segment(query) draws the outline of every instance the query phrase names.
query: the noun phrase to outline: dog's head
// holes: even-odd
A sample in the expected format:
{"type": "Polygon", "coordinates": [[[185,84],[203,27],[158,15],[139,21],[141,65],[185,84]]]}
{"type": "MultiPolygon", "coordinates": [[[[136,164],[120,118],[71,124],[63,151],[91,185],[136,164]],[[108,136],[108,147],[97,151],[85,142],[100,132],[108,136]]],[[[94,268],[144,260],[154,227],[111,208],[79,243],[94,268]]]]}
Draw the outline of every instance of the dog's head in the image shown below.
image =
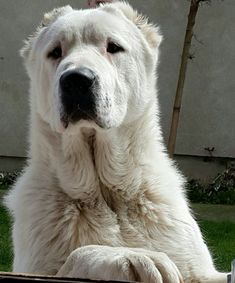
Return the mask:
{"type": "Polygon", "coordinates": [[[153,85],[158,55],[158,49],[161,39],[158,28],[149,23],[146,18],[139,14],[126,3],[119,2],[111,4],[107,4],[94,9],[84,10],[74,10],[69,6],[56,9],[49,13],[45,14],[42,23],[34,35],[29,38],[21,52],[25,60],[27,70],[31,80],[31,86],[36,109],[42,119],[49,123],[53,130],[60,132],[68,128],[84,125],[101,129],[115,127],[132,122],[141,115],[155,94],[153,85]]]}

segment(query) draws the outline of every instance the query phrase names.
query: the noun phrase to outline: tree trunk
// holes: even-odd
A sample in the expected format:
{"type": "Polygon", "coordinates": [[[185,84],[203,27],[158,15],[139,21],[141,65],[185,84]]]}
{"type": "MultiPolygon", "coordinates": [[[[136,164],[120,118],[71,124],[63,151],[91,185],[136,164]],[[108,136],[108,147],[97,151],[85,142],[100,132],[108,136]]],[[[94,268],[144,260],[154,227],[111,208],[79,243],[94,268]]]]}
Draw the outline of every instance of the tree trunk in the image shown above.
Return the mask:
{"type": "Polygon", "coordinates": [[[187,69],[187,65],[190,54],[190,50],[193,33],[193,29],[195,24],[195,21],[199,6],[200,1],[202,0],[191,0],[190,9],[188,16],[188,20],[184,42],[183,50],[181,60],[181,64],[180,68],[178,81],[174,104],[172,117],[170,133],[168,143],[168,150],[170,157],[173,157],[175,147],[179,118],[181,107],[182,97],[184,85],[186,74],[187,69]]]}

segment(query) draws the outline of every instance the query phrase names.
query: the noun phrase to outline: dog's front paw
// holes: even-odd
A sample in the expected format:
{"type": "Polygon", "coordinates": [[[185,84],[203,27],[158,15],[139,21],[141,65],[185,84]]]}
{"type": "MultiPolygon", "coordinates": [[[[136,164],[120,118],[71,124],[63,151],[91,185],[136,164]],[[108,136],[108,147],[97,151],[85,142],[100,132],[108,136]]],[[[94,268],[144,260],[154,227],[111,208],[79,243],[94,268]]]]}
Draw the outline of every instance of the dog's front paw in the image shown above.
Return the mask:
{"type": "Polygon", "coordinates": [[[123,280],[156,283],[178,283],[183,282],[182,278],[176,266],[164,253],[152,252],[141,249],[132,249],[120,247],[94,246],[92,245],[79,248],[72,252],[65,263],[61,268],[57,274],[57,276],[75,277],[105,280],[123,280]]]}

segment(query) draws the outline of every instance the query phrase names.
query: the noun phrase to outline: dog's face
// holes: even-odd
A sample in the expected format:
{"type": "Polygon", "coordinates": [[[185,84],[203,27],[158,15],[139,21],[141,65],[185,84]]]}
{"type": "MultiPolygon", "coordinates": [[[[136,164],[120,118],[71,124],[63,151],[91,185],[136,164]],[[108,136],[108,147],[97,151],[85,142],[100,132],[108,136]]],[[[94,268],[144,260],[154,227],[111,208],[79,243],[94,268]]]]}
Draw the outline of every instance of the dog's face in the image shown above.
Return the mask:
{"type": "Polygon", "coordinates": [[[105,5],[96,9],[84,10],[74,10],[68,6],[56,9],[45,15],[42,25],[33,37],[29,39],[22,51],[22,55],[26,60],[26,65],[31,82],[36,110],[43,119],[50,124],[51,128],[58,132],[82,126],[95,127],[99,129],[106,129],[126,124],[138,118],[147,106],[153,94],[153,86],[149,85],[155,72],[158,54],[158,48],[161,38],[157,28],[147,23],[146,19],[137,14],[128,4],[119,3],[105,5]]]}

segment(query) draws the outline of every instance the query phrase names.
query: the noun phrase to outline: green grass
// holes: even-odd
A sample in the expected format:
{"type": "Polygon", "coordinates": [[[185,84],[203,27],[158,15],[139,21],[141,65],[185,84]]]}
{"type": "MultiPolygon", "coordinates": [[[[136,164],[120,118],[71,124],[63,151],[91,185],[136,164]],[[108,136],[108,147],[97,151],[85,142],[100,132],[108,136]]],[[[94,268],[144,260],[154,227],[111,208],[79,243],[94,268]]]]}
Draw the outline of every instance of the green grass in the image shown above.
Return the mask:
{"type": "MultiPolygon", "coordinates": [[[[11,267],[12,257],[11,241],[10,232],[10,219],[5,208],[4,209],[2,205],[0,205],[0,271],[10,271],[11,267]]],[[[1,197],[0,200],[1,202],[1,197]]]]}
{"type": "Polygon", "coordinates": [[[212,254],[216,267],[221,271],[231,271],[231,262],[235,257],[235,223],[230,222],[228,221],[218,222],[206,220],[200,220],[199,223],[205,239],[210,251],[212,254]]]}
{"type": "Polygon", "coordinates": [[[192,207],[196,217],[200,219],[218,222],[229,221],[235,223],[235,205],[227,205],[215,204],[217,205],[209,204],[192,204],[192,207]]]}
{"type": "MultiPolygon", "coordinates": [[[[235,258],[235,223],[227,221],[223,221],[219,222],[203,219],[203,215],[199,214],[200,221],[198,221],[206,241],[212,254],[215,261],[216,267],[221,271],[230,271],[230,266],[231,260],[235,258]]],[[[0,271],[10,271],[11,267],[12,257],[12,253],[10,237],[10,220],[6,210],[0,204],[0,271]]],[[[217,214],[221,214],[221,210],[217,209],[217,214]]],[[[234,207],[231,207],[231,213],[233,214],[234,207]]],[[[1,195],[0,197],[0,203],[1,201],[1,195]]]]}
{"type": "Polygon", "coordinates": [[[192,207],[196,217],[199,219],[198,222],[200,226],[208,246],[213,256],[215,263],[217,267],[220,271],[231,271],[230,263],[232,259],[235,259],[235,205],[229,205],[197,204],[193,204],[192,207]]]}

